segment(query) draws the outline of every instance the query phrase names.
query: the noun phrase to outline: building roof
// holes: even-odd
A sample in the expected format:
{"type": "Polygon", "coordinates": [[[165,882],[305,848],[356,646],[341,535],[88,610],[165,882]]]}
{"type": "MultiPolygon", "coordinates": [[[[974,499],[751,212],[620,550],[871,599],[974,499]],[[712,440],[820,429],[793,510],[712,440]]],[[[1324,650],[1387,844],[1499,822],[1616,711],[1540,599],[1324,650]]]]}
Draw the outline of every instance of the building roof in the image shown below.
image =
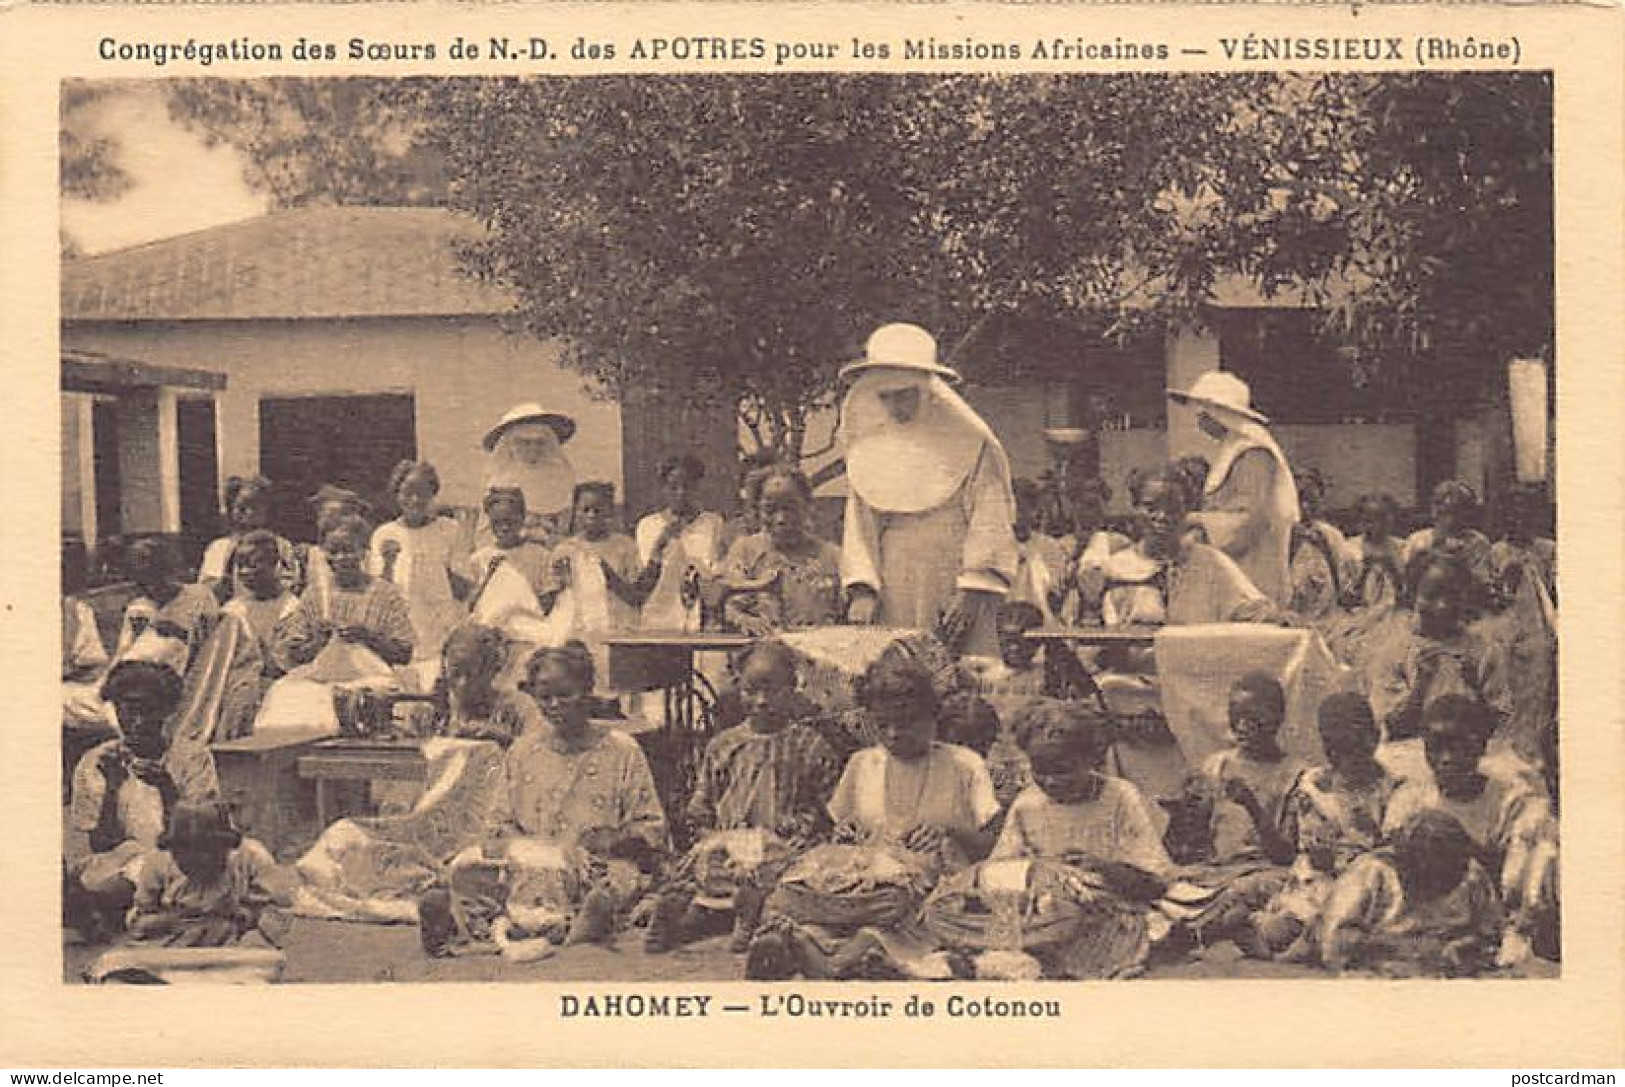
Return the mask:
{"type": "Polygon", "coordinates": [[[73,261],[63,265],[61,300],[63,321],[170,321],[482,315],[508,313],[514,306],[510,295],[469,278],[458,265],[457,245],[481,237],[482,226],[468,217],[442,208],[327,206],[288,210],[73,261]]]}
{"type": "Polygon", "coordinates": [[[137,387],[164,387],[212,391],[227,388],[227,375],[213,371],[162,365],[75,349],[64,349],[61,354],[61,386],[63,391],[90,392],[124,391],[137,387]]]}

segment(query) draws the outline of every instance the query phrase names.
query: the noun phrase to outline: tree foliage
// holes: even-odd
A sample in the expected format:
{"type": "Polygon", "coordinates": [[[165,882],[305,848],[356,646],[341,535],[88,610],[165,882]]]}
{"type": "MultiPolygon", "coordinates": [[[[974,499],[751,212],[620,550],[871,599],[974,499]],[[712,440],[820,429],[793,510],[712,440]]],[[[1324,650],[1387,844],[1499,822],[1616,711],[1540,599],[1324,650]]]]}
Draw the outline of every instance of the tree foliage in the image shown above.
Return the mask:
{"type": "MultiPolygon", "coordinates": [[[[471,271],[514,290],[529,328],[567,343],[567,362],[608,395],[653,388],[701,404],[735,404],[761,446],[799,452],[809,412],[831,400],[836,370],[878,322],[910,318],[937,330],[950,350],[1001,317],[1063,322],[1126,336],[1201,317],[1221,278],[1241,275],[1271,292],[1293,289],[1317,304],[1358,374],[1396,380],[1441,362],[1474,361],[1479,385],[1511,355],[1550,351],[1552,327],[1551,79],[1516,72],[1388,75],[945,75],[611,76],[601,78],[177,81],[170,102],[177,117],[248,152],[251,181],[285,206],[312,202],[449,203],[482,219],[489,235],[466,255],[471,271]]],[[[975,376],[975,350],[953,360],[975,376]]]]}
{"type": "MultiPolygon", "coordinates": [[[[71,79],[63,83],[59,100],[60,188],[63,198],[102,202],[114,201],[129,190],[133,181],[119,163],[119,145],[116,138],[98,129],[94,122],[95,107],[112,93],[113,85],[71,79]]],[[[63,256],[70,257],[79,252],[75,240],[64,233],[61,240],[63,256]]]]}

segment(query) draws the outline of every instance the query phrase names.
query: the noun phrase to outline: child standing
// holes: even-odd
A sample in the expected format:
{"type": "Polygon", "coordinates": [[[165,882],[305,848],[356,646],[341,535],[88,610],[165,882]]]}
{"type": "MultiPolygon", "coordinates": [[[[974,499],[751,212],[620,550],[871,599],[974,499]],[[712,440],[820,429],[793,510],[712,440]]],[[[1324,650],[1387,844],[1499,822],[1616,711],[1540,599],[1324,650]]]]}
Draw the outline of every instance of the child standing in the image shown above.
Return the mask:
{"type": "Polygon", "coordinates": [[[636,544],[627,535],[613,531],[615,492],[613,484],[593,481],[577,484],[570,526],[571,535],[554,549],[539,601],[547,615],[554,642],[580,639],[592,649],[598,675],[606,674],[607,654],[600,641],[605,634],[637,628],[639,609],[661,576],[671,535],[653,551],[647,564],[640,562],[636,544]]]}
{"type": "Polygon", "coordinates": [[[328,586],[331,580],[331,571],[321,543],[333,526],[341,519],[347,517],[370,518],[370,505],[352,490],[325,483],[310,500],[314,513],[316,543],[305,547],[301,557],[302,575],[297,591],[302,595],[305,590],[314,586],[328,586]]]}
{"type": "Polygon", "coordinates": [[[1044,624],[1052,624],[1063,603],[1070,576],[1070,555],[1058,539],[1041,530],[1044,495],[1039,484],[1030,478],[1017,478],[1012,484],[1015,508],[1012,530],[1018,546],[1020,559],[1007,601],[1028,603],[1039,609],[1044,624]]]}
{"type": "Polygon", "coordinates": [[[1327,620],[1338,608],[1348,576],[1348,541],[1341,531],[1322,517],[1326,486],[1325,479],[1318,470],[1310,468],[1295,474],[1300,506],[1300,520],[1293,528],[1289,557],[1291,592],[1289,607],[1293,614],[1310,623],[1327,620]]]}
{"type": "Polygon", "coordinates": [[[447,633],[462,620],[464,611],[458,597],[466,595],[468,585],[454,570],[463,566],[460,530],[453,520],[436,516],[434,504],[440,485],[437,470],[428,462],[401,461],[393,471],[390,483],[401,516],[375,530],[370,545],[368,571],[374,577],[396,584],[407,600],[413,628],[414,661],[421,667],[424,690],[430,685],[447,633]]]}
{"type": "Polygon", "coordinates": [[[473,584],[483,586],[497,561],[507,562],[521,573],[533,591],[539,594],[546,583],[548,575],[548,549],[539,542],[525,536],[527,510],[523,491],[516,486],[489,490],[483,501],[483,509],[494,542],[474,551],[470,563],[473,584]]]}
{"type": "Polygon", "coordinates": [[[699,586],[716,576],[722,554],[723,521],[717,513],[699,510],[695,489],[705,476],[704,464],[690,453],[667,458],[659,470],[666,507],[641,519],[634,532],[639,560],[645,564],[658,564],[658,577],[642,604],[642,626],[653,629],[676,630],[698,630],[701,621],[699,586]]]}

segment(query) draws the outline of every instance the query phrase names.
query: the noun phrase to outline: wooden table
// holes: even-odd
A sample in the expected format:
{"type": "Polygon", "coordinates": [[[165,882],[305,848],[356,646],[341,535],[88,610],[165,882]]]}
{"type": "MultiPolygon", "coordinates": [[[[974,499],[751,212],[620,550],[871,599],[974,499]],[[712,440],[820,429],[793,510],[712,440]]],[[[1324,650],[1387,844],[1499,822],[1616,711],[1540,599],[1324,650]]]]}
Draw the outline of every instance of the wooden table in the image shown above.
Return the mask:
{"type": "Polygon", "coordinates": [[[1104,627],[1100,626],[1065,627],[1055,626],[1028,631],[1026,637],[1042,645],[1045,651],[1046,690],[1061,696],[1095,698],[1104,709],[1106,703],[1094,675],[1075,652],[1053,653],[1052,648],[1064,649],[1069,646],[1091,648],[1152,649],[1158,628],[1153,626],[1104,627]]]}
{"type": "Polygon", "coordinates": [[[280,860],[292,859],[313,840],[315,814],[309,787],[297,772],[297,761],[326,736],[324,732],[281,729],[211,745],[224,802],[231,808],[240,828],[266,845],[280,860]]]}
{"type": "Polygon", "coordinates": [[[324,740],[314,744],[298,758],[296,766],[299,778],[315,781],[317,822],[326,828],[333,820],[332,789],[334,783],[345,782],[402,781],[423,782],[427,775],[427,761],[423,754],[421,740],[374,740],[340,738],[324,740]]]}
{"type": "Polygon", "coordinates": [[[695,667],[695,654],[711,652],[735,652],[753,644],[753,637],[733,633],[646,630],[609,635],[604,640],[609,656],[608,688],[621,694],[662,692],[663,728],[642,742],[658,744],[653,769],[658,790],[677,838],[683,840],[682,819],[706,742],[714,730],[714,711],[718,693],[695,667]]]}

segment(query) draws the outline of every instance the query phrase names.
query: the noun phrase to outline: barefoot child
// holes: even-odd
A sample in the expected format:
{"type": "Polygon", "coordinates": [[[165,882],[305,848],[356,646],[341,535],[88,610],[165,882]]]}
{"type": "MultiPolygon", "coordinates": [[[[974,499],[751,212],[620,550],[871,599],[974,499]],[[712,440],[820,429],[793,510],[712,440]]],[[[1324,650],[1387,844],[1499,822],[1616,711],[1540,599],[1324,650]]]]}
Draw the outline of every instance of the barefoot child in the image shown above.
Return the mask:
{"type": "Polygon", "coordinates": [[[1277,737],[1285,718],[1285,694],[1278,681],[1263,673],[1253,672],[1239,678],[1230,690],[1229,712],[1232,746],[1210,757],[1186,790],[1212,806],[1207,832],[1207,860],[1195,881],[1221,889],[1217,898],[1190,926],[1191,935],[1204,947],[1225,939],[1248,939],[1252,914],[1266,904],[1285,884],[1297,848],[1287,832],[1287,803],[1305,767],[1282,750],[1277,737]]]}
{"type": "Polygon", "coordinates": [[[1356,692],[1337,692],[1324,699],[1318,710],[1319,733],[1328,764],[1301,774],[1286,804],[1286,836],[1297,845],[1290,882],[1254,920],[1256,939],[1243,949],[1262,957],[1296,958],[1306,951],[1305,938],[1311,935],[1333,881],[1357,858],[1377,848],[1382,841],[1385,815],[1398,783],[1374,757],[1380,736],[1368,701],[1356,692]]]}
{"type": "Polygon", "coordinates": [[[426,947],[433,953],[443,953],[450,919],[463,936],[478,941],[494,941],[514,955],[544,955],[556,944],[611,943],[619,920],[644,890],[667,844],[666,822],[644,754],[632,736],[592,719],[594,678],[592,656],[581,642],[539,650],[533,660],[533,690],[545,720],[521,734],[507,753],[507,791],[494,835],[454,857],[448,875],[449,891],[425,899],[421,915],[426,947]]]}
{"type": "Polygon", "coordinates": [[[739,680],[746,720],[716,736],[707,747],[687,814],[691,828],[700,838],[661,899],[647,938],[650,951],[665,951],[682,942],[703,918],[686,915],[699,892],[717,901],[731,897],[735,922],[733,950],[745,951],[758,919],[763,899],[785,864],[828,830],[828,817],[823,807],[839,776],[835,753],[813,727],[795,715],[808,705],[796,697],[796,659],[781,641],[763,641],[752,648],[745,658],[739,680]],[[732,896],[704,886],[709,869],[731,869],[732,896]],[[765,832],[747,838],[736,831],[765,832]]]}
{"type": "Polygon", "coordinates": [[[1335,882],[1317,929],[1322,964],[1335,971],[1364,968],[1399,974],[1456,975],[1479,973],[1490,965],[1501,924],[1501,911],[1493,885],[1477,859],[1472,839],[1457,820],[1443,811],[1422,810],[1396,828],[1391,846],[1358,857],[1335,882]]]}
{"type": "Polygon", "coordinates": [[[1429,774],[1406,781],[1391,803],[1387,822],[1393,827],[1421,810],[1437,809],[1456,819],[1467,832],[1476,854],[1497,884],[1508,917],[1497,959],[1503,966],[1525,961],[1537,948],[1547,957],[1556,957],[1558,910],[1558,827],[1540,777],[1513,754],[1505,751],[1486,757],[1486,747],[1497,723],[1497,715],[1486,705],[1461,695],[1446,695],[1429,706],[1424,723],[1423,744],[1429,774]]]}
{"type": "Polygon", "coordinates": [[[1102,773],[1109,738],[1093,712],[1081,704],[1047,701],[1034,710],[1027,722],[1034,783],[1012,803],[1001,834],[985,864],[944,884],[926,906],[927,925],[953,943],[962,924],[970,949],[982,951],[977,973],[989,973],[991,953],[1025,950],[1039,960],[1044,976],[1077,978],[1120,977],[1142,969],[1149,947],[1147,916],[1149,905],[1161,897],[1174,868],[1162,844],[1149,805],[1133,784],[1102,773]],[[1001,913],[1007,926],[1013,920],[1018,931],[998,932],[1001,913]],[[994,918],[985,932],[976,921],[979,915],[994,918]],[[1022,860],[1053,862],[1045,865],[1015,865],[1022,860]],[[1083,918],[1066,916],[1079,907],[1087,912],[1083,918]]]}
{"type": "Polygon", "coordinates": [[[168,747],[164,728],[180,703],[182,686],[179,674],[169,665],[147,660],[125,660],[114,666],[101,687],[100,697],[111,706],[119,735],[89,750],[79,761],[73,773],[69,822],[76,836],[66,843],[67,882],[63,904],[67,922],[89,937],[100,936],[131,902],[136,863],[144,851],[154,848],[179,797],[179,789],[163,762],[168,747]]]}

